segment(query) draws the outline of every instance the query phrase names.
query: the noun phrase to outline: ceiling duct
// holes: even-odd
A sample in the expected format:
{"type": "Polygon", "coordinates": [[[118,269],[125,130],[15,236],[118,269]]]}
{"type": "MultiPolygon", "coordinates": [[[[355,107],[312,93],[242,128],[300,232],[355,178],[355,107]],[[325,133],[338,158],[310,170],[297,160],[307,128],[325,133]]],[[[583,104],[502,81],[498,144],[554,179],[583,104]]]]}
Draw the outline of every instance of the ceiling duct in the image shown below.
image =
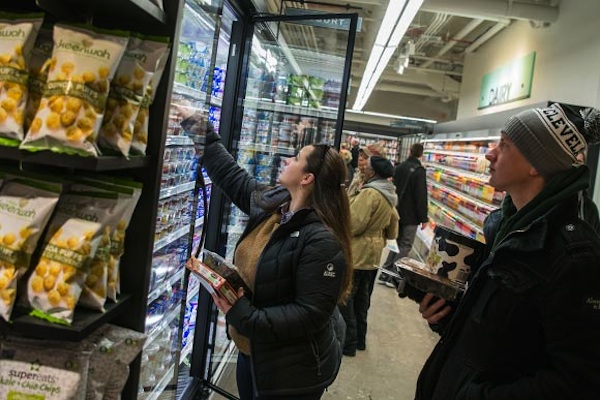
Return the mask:
{"type": "MultiPolygon", "coordinates": [[[[440,57],[447,53],[451,48],[455,46],[457,42],[465,37],[469,33],[482,23],[484,19],[474,19],[471,21],[456,34],[454,36],[437,54],[433,55],[433,57],[440,57]]],[[[435,61],[429,60],[419,66],[423,67],[421,68],[426,68],[430,66],[435,61]]]]}
{"type": "Polygon", "coordinates": [[[511,19],[534,21],[545,23],[553,23],[557,21],[559,14],[559,7],[539,4],[522,3],[511,1],[473,0],[426,0],[421,7],[421,11],[443,13],[470,18],[500,21],[511,19]]]}

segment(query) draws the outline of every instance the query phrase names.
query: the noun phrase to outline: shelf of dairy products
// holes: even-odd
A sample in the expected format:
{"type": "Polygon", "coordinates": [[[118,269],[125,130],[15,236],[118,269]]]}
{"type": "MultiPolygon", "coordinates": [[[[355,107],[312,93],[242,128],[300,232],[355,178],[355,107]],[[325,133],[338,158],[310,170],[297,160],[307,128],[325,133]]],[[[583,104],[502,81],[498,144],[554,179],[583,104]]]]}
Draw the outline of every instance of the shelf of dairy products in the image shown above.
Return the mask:
{"type": "Polygon", "coordinates": [[[500,205],[505,193],[496,190],[484,180],[476,179],[452,172],[447,172],[441,171],[437,166],[427,167],[427,178],[438,185],[450,189],[463,193],[466,199],[470,199],[474,204],[483,204],[496,207],[500,205]]]}
{"type": "Polygon", "coordinates": [[[305,107],[296,105],[291,105],[279,103],[275,103],[270,101],[257,98],[246,97],[244,100],[244,109],[254,109],[292,114],[303,116],[316,117],[320,117],[332,119],[337,119],[337,110],[328,107],[314,108],[305,107]]]}
{"type": "Polygon", "coordinates": [[[485,173],[488,169],[489,165],[489,161],[486,159],[484,154],[472,153],[466,153],[450,151],[436,150],[424,150],[424,162],[434,164],[438,164],[447,165],[465,171],[479,173],[485,173]]]}
{"type": "Polygon", "coordinates": [[[184,96],[189,97],[200,102],[204,102],[206,99],[206,94],[200,90],[187,86],[182,83],[174,82],[173,85],[173,92],[184,96]]]}
{"type": "Polygon", "coordinates": [[[146,342],[144,348],[148,347],[161,333],[162,330],[168,329],[169,324],[172,322],[180,315],[181,309],[179,304],[175,307],[164,314],[154,316],[158,321],[153,323],[157,324],[151,328],[147,333],[148,337],[146,342]]]}
{"type": "Polygon", "coordinates": [[[477,225],[454,210],[448,208],[438,201],[430,198],[430,208],[429,213],[432,219],[435,223],[449,228],[467,236],[483,242],[484,238],[482,227],[477,225]]]}
{"type": "Polygon", "coordinates": [[[296,149],[292,147],[278,146],[274,146],[255,143],[244,144],[245,149],[263,152],[271,154],[280,154],[288,156],[296,155],[296,149]]]}
{"type": "Polygon", "coordinates": [[[175,365],[172,365],[161,378],[154,389],[150,393],[142,394],[138,397],[141,399],[148,400],[155,400],[159,399],[159,398],[166,388],[168,384],[174,376],[175,369],[175,365]]]}
{"type": "Polygon", "coordinates": [[[171,187],[164,188],[160,190],[159,200],[160,199],[162,199],[189,191],[193,190],[195,186],[195,182],[191,181],[193,182],[188,182],[184,183],[171,187]]]}
{"type": "Polygon", "coordinates": [[[496,207],[484,203],[456,190],[431,182],[427,183],[430,199],[435,199],[444,204],[446,208],[458,213],[468,220],[482,228],[484,220],[496,207]]]}
{"type": "Polygon", "coordinates": [[[174,275],[167,279],[150,293],[149,293],[147,301],[148,305],[159,298],[161,294],[168,290],[178,282],[180,282],[184,275],[185,268],[181,267],[174,275]]]}
{"type": "Polygon", "coordinates": [[[440,169],[469,178],[474,180],[478,180],[486,184],[490,177],[490,176],[487,172],[479,173],[457,168],[443,164],[437,163],[424,162],[423,165],[426,167],[436,168],[440,169]]]}

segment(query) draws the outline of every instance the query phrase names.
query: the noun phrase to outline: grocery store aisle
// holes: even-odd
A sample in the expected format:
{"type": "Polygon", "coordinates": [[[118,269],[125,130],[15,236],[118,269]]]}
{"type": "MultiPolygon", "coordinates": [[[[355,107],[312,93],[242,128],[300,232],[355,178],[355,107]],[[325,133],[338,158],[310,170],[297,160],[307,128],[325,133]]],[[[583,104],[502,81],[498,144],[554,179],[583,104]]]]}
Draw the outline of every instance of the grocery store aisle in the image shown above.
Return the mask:
{"type": "Polygon", "coordinates": [[[378,400],[414,400],[416,380],[421,367],[437,341],[438,335],[432,332],[425,321],[420,317],[417,304],[411,300],[398,298],[394,289],[376,283],[373,293],[368,320],[367,347],[366,351],[357,351],[356,357],[344,357],[338,378],[323,396],[323,400],[355,400],[359,399],[378,400]]]}

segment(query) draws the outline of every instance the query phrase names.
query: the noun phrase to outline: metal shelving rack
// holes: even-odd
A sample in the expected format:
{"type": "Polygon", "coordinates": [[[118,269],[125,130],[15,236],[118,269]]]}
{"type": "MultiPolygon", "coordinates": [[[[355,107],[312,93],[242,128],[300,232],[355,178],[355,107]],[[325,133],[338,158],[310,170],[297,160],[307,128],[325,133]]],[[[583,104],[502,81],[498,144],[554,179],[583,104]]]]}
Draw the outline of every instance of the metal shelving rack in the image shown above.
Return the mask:
{"type": "MultiPolygon", "coordinates": [[[[114,176],[126,175],[143,184],[143,191],[131,221],[125,242],[126,251],[121,260],[121,290],[124,294],[116,304],[107,305],[107,311],[101,314],[77,310],[73,325],[69,327],[49,324],[24,315],[16,315],[12,324],[2,324],[1,329],[25,337],[79,341],[103,324],[109,322],[144,333],[148,299],[159,294],[149,291],[152,256],[155,248],[154,231],[159,198],[167,193],[161,191],[160,182],[174,72],[175,47],[172,51],[160,84],[157,88],[155,100],[150,109],[149,134],[147,156],[126,158],[114,157],[81,157],[45,152],[29,153],[13,148],[0,147],[0,163],[35,171],[57,171],[64,175],[76,175],[82,172],[91,173],[102,171],[114,176]]],[[[165,1],[163,10],[150,0],[24,0],[20,1],[0,0],[0,10],[12,12],[44,12],[46,21],[51,23],[60,22],[89,23],[102,28],[126,30],[147,35],[168,37],[172,43],[176,43],[179,33],[183,0],[165,1]]],[[[137,399],[141,356],[130,365],[130,375],[122,395],[124,399],[137,399]]],[[[180,190],[189,190],[189,185],[180,190]]]]}

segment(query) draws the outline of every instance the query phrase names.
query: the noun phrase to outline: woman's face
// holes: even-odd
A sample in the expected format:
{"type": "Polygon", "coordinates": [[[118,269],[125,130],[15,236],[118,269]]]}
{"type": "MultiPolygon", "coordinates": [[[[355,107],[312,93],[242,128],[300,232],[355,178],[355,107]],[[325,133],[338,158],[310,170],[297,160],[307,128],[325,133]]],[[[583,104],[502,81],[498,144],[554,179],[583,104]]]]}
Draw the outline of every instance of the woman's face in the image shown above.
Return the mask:
{"type": "Polygon", "coordinates": [[[364,152],[360,152],[359,154],[358,161],[358,168],[361,173],[364,173],[365,168],[368,164],[368,157],[364,152]]]}
{"type": "Polygon", "coordinates": [[[308,174],[306,171],[307,165],[307,158],[315,148],[309,145],[301,149],[296,156],[287,158],[285,160],[285,166],[279,177],[279,182],[289,190],[295,187],[299,187],[304,179],[306,179],[308,174]]]}

